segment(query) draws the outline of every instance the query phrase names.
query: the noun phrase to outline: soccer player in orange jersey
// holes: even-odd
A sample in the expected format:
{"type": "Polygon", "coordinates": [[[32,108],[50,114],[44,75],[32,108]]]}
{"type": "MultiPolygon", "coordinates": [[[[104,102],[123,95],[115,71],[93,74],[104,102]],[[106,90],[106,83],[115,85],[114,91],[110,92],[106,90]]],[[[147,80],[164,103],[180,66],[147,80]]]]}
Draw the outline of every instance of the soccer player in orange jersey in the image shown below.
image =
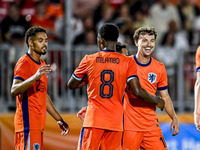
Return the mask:
{"type": "Polygon", "coordinates": [[[194,97],[195,101],[194,117],[194,122],[196,127],[199,132],[200,130],[200,45],[197,49],[196,54],[196,80],[194,89],[195,93],[194,97]]]}
{"type": "Polygon", "coordinates": [[[68,133],[69,129],[68,125],[62,118],[53,105],[50,98],[47,94],[47,82],[48,80],[46,74],[51,71],[51,66],[46,64],[40,57],[46,53],[48,42],[47,37],[46,30],[40,27],[32,27],[27,30],[25,37],[25,40],[28,47],[29,48],[27,53],[19,59],[15,67],[13,83],[11,89],[11,94],[16,96],[17,103],[17,107],[14,121],[15,131],[15,150],[43,150],[43,132],[45,124],[46,118],[46,111],[56,120],[59,126],[62,130],[62,135],[66,135],[68,133]]]}
{"type": "Polygon", "coordinates": [[[133,59],[125,56],[121,54],[115,52],[115,47],[119,34],[119,29],[116,25],[109,23],[102,25],[99,31],[98,35],[97,40],[100,50],[100,52],[90,55],[86,55],[82,60],[79,65],[74,72],[68,83],[69,88],[72,89],[78,88],[82,81],[85,75],[87,75],[88,81],[88,87],[87,91],[88,95],[88,105],[81,133],[79,142],[78,149],[85,150],[95,150],[99,149],[102,141],[105,143],[101,147],[101,149],[116,150],[121,150],[121,142],[123,127],[123,101],[126,85],[127,84],[129,85],[133,93],[149,102],[154,103],[163,109],[164,104],[162,99],[154,97],[147,93],[140,85],[137,76],[136,64],[133,59]]]}
{"type": "MultiPolygon", "coordinates": [[[[156,106],[155,104],[147,102],[137,97],[130,92],[127,87],[124,102],[124,123],[123,146],[123,150],[137,150],[141,149],[141,150],[145,149],[158,150],[166,150],[167,148],[161,130],[159,126],[158,119],[155,112],[156,106]]],[[[138,48],[138,51],[136,55],[130,56],[137,64],[137,74],[142,87],[148,92],[152,95],[155,96],[156,91],[158,90],[161,98],[165,100],[165,110],[172,120],[171,127],[172,132],[174,127],[174,133],[171,135],[177,135],[179,132],[179,123],[176,115],[174,111],[173,107],[167,88],[167,76],[165,68],[163,64],[157,61],[153,58],[151,56],[155,46],[155,42],[157,34],[154,28],[148,28],[140,28],[135,32],[134,37],[135,43],[138,48]]],[[[87,109],[85,106],[77,115],[83,121],[85,113],[87,109]]]]}
{"type": "MultiPolygon", "coordinates": [[[[126,94],[127,92],[127,98],[125,95],[124,108],[124,124],[123,145],[123,149],[135,150],[139,150],[139,149],[143,150],[147,149],[156,150],[166,150],[167,148],[166,144],[161,131],[156,113],[155,114],[156,105],[152,103],[147,102],[135,96],[130,92],[127,87],[126,94]]],[[[137,64],[137,74],[140,81],[142,87],[147,90],[153,97],[158,89],[160,97],[165,101],[165,110],[169,116],[172,120],[171,125],[171,129],[172,135],[177,135],[179,132],[179,122],[175,113],[171,99],[168,93],[167,86],[167,75],[166,70],[164,64],[157,61],[151,55],[154,50],[157,33],[154,28],[150,27],[142,27],[137,29],[133,37],[135,41],[135,44],[138,48],[137,55],[130,56],[137,64]]]]}

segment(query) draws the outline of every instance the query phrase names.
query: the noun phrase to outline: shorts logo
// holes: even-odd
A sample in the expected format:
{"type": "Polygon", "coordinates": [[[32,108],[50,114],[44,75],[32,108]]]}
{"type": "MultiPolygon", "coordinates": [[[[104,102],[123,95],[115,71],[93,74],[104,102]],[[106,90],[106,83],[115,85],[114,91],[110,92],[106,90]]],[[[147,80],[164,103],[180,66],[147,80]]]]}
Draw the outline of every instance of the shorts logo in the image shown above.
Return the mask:
{"type": "Polygon", "coordinates": [[[148,81],[152,84],[156,82],[157,76],[155,73],[149,73],[148,76],[148,81]]]}
{"type": "Polygon", "coordinates": [[[33,145],[33,150],[40,150],[40,144],[36,143],[33,145]]]}

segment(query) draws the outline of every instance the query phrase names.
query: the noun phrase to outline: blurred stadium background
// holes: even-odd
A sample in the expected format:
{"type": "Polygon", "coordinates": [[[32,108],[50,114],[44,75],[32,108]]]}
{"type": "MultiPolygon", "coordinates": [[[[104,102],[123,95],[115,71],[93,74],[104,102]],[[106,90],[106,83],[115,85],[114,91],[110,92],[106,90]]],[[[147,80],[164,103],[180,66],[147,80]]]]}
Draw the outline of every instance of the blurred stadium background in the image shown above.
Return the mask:
{"type": "Polygon", "coordinates": [[[75,150],[81,126],[81,122],[75,115],[82,107],[87,105],[87,98],[86,87],[73,91],[69,90],[67,86],[67,82],[76,67],[85,54],[90,54],[98,51],[96,43],[96,34],[101,25],[106,22],[112,22],[117,24],[120,29],[120,36],[119,41],[124,42],[128,44],[129,55],[135,54],[137,50],[134,44],[132,37],[134,30],[141,26],[155,26],[159,35],[157,41],[157,45],[154,53],[154,57],[165,64],[168,76],[169,90],[176,112],[180,120],[180,134],[172,138],[170,131],[170,119],[165,112],[157,111],[162,130],[168,146],[169,150],[200,150],[200,134],[195,128],[193,124],[194,99],[195,67],[195,53],[197,48],[200,44],[200,0],[65,0],[45,0],[41,1],[37,0],[0,0],[0,98],[0,150],[14,150],[14,129],[13,120],[16,107],[15,97],[11,96],[10,91],[13,75],[14,66],[19,58],[28,51],[24,41],[24,34],[27,28],[31,26],[40,25],[47,29],[49,40],[48,54],[43,59],[49,64],[55,64],[57,70],[48,74],[48,93],[52,99],[55,106],[63,116],[70,126],[70,132],[65,138],[60,135],[60,130],[55,121],[48,115],[44,135],[44,146],[45,150],[51,150],[55,149],[66,150],[75,150]],[[12,8],[8,7],[12,4],[12,8]]]}

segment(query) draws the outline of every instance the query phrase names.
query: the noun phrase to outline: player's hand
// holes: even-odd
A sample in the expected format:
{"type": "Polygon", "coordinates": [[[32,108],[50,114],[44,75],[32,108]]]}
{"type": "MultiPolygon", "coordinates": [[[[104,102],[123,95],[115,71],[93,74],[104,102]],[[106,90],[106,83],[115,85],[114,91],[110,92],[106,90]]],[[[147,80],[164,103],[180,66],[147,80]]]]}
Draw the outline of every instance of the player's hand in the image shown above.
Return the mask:
{"type": "Polygon", "coordinates": [[[196,127],[199,132],[200,130],[200,114],[194,113],[194,122],[196,127]]]}
{"type": "Polygon", "coordinates": [[[44,65],[39,68],[35,74],[35,79],[38,80],[42,77],[42,75],[49,73],[51,70],[51,68],[49,64],[45,65],[44,65]]]}
{"type": "Polygon", "coordinates": [[[171,123],[171,132],[173,132],[172,134],[172,136],[174,136],[177,135],[179,133],[179,121],[178,121],[178,118],[175,116],[172,121],[171,123]],[[174,131],[174,132],[173,131],[174,131]]]}
{"type": "Polygon", "coordinates": [[[165,101],[162,99],[158,97],[157,98],[157,102],[158,100],[157,107],[159,107],[161,110],[162,111],[165,105],[165,101]]]}
{"type": "Polygon", "coordinates": [[[62,130],[61,135],[65,135],[64,136],[68,134],[69,130],[69,127],[67,123],[63,120],[59,121],[57,121],[57,122],[59,126],[62,130]]]}
{"type": "Polygon", "coordinates": [[[77,113],[77,117],[82,121],[84,121],[85,116],[87,108],[88,107],[84,107],[77,113]]]}

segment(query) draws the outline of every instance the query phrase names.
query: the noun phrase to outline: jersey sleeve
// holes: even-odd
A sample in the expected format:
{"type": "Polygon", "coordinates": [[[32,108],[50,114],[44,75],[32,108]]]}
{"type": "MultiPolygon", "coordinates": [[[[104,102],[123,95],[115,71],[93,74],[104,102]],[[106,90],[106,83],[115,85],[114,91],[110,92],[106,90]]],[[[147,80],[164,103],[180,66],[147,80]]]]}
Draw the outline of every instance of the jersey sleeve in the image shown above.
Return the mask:
{"type": "Polygon", "coordinates": [[[168,86],[167,81],[168,83],[167,78],[167,73],[164,65],[163,63],[162,67],[161,71],[162,69],[161,74],[160,81],[158,83],[158,87],[157,85],[158,89],[159,90],[164,90],[168,88],[167,84],[168,86]]]}
{"type": "Polygon", "coordinates": [[[130,59],[128,71],[127,78],[127,84],[131,79],[135,78],[138,78],[137,73],[137,65],[135,61],[131,58],[128,59],[130,59]]]}
{"type": "Polygon", "coordinates": [[[28,71],[29,73],[30,66],[29,68],[29,63],[25,61],[21,61],[17,63],[15,67],[14,79],[19,79],[23,81],[29,78],[28,71]]]}
{"type": "Polygon", "coordinates": [[[196,71],[199,71],[200,69],[200,45],[197,49],[195,57],[196,67],[196,71]]]}
{"type": "Polygon", "coordinates": [[[85,56],[84,57],[81,61],[79,65],[75,70],[73,74],[73,76],[76,80],[80,81],[84,76],[87,72],[87,58],[88,56],[87,55],[85,56]]]}

